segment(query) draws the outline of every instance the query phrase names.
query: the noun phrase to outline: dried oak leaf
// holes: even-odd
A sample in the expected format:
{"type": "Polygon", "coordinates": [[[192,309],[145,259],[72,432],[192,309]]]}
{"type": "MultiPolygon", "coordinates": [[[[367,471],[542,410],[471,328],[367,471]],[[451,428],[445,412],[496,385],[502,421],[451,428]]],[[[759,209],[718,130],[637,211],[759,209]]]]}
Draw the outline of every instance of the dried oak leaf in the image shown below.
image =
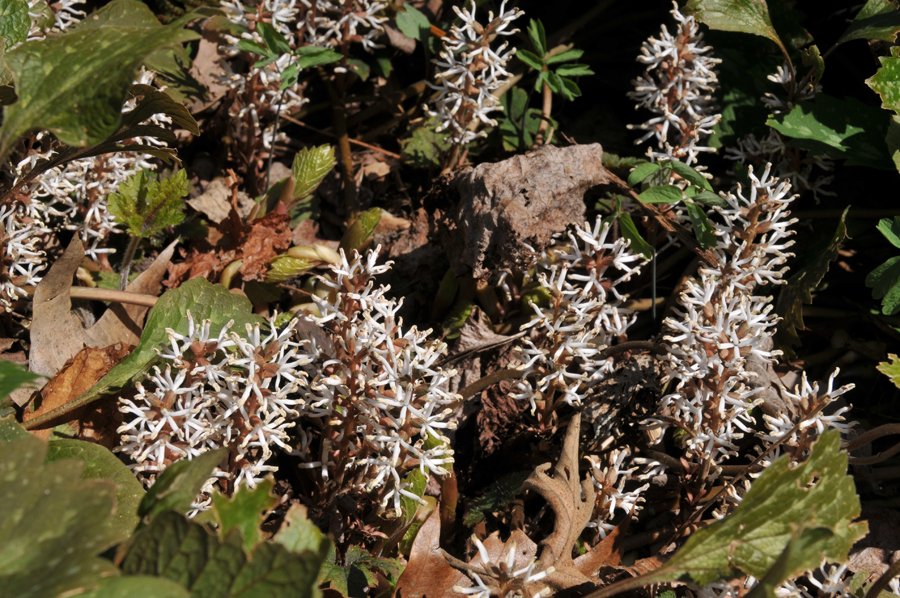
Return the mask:
{"type": "Polygon", "coordinates": [[[272,212],[253,222],[247,235],[240,248],[241,258],[243,262],[240,271],[244,280],[264,280],[268,269],[269,262],[277,255],[290,247],[292,240],[292,233],[288,214],[281,212],[272,212]]]}
{"type": "MultiPolygon", "coordinates": [[[[133,349],[133,345],[117,343],[103,348],[85,347],[62,368],[40,391],[41,400],[35,409],[27,411],[24,415],[24,421],[27,422],[46,413],[65,405],[85,392],[133,349]]],[[[81,422],[78,425],[92,430],[92,439],[110,447],[116,444],[115,430],[118,423],[118,419],[107,412],[100,412],[92,405],[72,415],[81,422]]]]}

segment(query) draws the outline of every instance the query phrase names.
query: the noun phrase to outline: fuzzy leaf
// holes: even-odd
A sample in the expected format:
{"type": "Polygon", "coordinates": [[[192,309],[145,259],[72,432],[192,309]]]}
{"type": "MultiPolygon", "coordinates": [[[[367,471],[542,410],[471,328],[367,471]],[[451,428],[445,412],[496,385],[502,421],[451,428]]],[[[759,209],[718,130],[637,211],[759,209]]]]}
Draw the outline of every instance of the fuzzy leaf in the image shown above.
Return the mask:
{"type": "Polygon", "coordinates": [[[804,304],[810,304],[813,300],[813,293],[821,283],[842,244],[849,238],[846,225],[847,207],[842,214],[835,231],[826,245],[817,251],[813,251],[811,260],[789,277],[787,284],[783,286],[776,302],[776,312],[782,317],[782,322],[778,329],[778,336],[784,338],[783,344],[790,346],[800,342],[797,330],[805,330],[802,313],[804,304]]]}
{"type": "Polygon", "coordinates": [[[319,145],[321,146],[303,148],[295,156],[292,166],[292,175],[294,183],[293,200],[300,202],[308,200],[313,194],[327,175],[336,164],[334,148],[329,145],[319,145]]]}
{"type": "Polygon", "coordinates": [[[315,262],[306,259],[294,257],[289,255],[279,255],[270,262],[268,270],[266,274],[266,282],[273,283],[283,282],[296,277],[310,270],[315,266],[315,262]]]}
{"type": "Polygon", "coordinates": [[[900,14],[897,4],[894,0],[868,0],[858,13],[851,24],[838,41],[838,44],[857,39],[876,40],[893,42],[900,27],[900,14]]]}
{"type": "Polygon", "coordinates": [[[173,511],[180,513],[187,513],[208,479],[212,476],[214,469],[226,458],[227,449],[217,449],[200,455],[191,460],[185,459],[177,461],[164,470],[140,502],[138,513],[141,517],[153,518],[162,512],[173,511]]]}
{"type": "Polygon", "coordinates": [[[430,29],[430,23],[428,17],[418,9],[407,3],[405,3],[402,10],[397,13],[396,20],[397,28],[406,36],[419,41],[423,41],[427,35],[430,29]]]}
{"type": "Polygon", "coordinates": [[[20,598],[58,596],[79,588],[89,588],[96,584],[101,576],[115,575],[116,569],[112,562],[95,556],[126,538],[128,534],[107,523],[114,514],[116,485],[109,481],[83,479],[83,467],[79,461],[67,460],[45,463],[48,445],[30,436],[0,444],[0,538],[0,586],[4,595],[20,598]]]}
{"type": "Polygon", "coordinates": [[[18,137],[34,128],[49,129],[67,145],[79,147],[97,144],[113,133],[121,122],[121,109],[138,67],[156,51],[196,38],[196,34],[182,29],[183,20],[166,26],[161,25],[147,6],[138,0],[113,0],[67,32],[41,40],[25,42],[8,53],[4,59],[13,74],[18,101],[5,108],[0,136],[0,156],[4,156],[18,137]]]}
{"type": "Polygon", "coordinates": [[[381,219],[382,211],[380,208],[372,208],[359,214],[346,230],[340,242],[340,247],[346,251],[356,250],[362,252],[365,247],[371,242],[372,236],[381,219]]]}
{"type": "Polygon", "coordinates": [[[767,124],[783,135],[795,140],[795,144],[815,152],[828,154],[836,158],[846,159],[848,164],[893,170],[893,166],[884,139],[887,131],[888,115],[882,110],[868,106],[853,98],[840,99],[823,94],[814,99],[797,105],[785,114],[769,118],[767,124]]]}
{"type": "Polygon", "coordinates": [[[185,170],[179,170],[167,178],[158,178],[156,173],[150,170],[142,169],[121,183],[116,192],[110,194],[108,201],[110,213],[120,222],[126,225],[130,234],[142,238],[151,238],[169,227],[179,225],[184,219],[184,205],[183,198],[188,194],[189,186],[185,170]]]}
{"type": "Polygon", "coordinates": [[[128,467],[116,456],[106,448],[98,444],[79,440],[63,438],[52,438],[48,444],[47,463],[64,460],[79,461],[83,464],[81,478],[87,480],[108,480],[116,484],[116,512],[106,520],[106,524],[123,537],[129,536],[139,523],[139,519],[137,515],[138,507],[145,493],[143,487],[128,467]]]}
{"type": "Polygon", "coordinates": [[[216,334],[229,321],[234,321],[233,330],[244,332],[246,324],[256,324],[262,321],[260,317],[252,313],[251,303],[246,298],[229,292],[222,286],[213,284],[201,277],[186,282],[179,287],[163,294],[148,314],[140,342],[131,354],[118,364],[89,391],[77,399],[76,403],[80,406],[90,402],[103,394],[127,384],[131,379],[147,370],[157,358],[156,349],[168,340],[166,329],[171,328],[183,334],[187,332],[189,310],[196,323],[208,319],[212,322],[212,334],[216,334]]]}
{"type": "Polygon", "coordinates": [[[432,119],[420,126],[413,129],[410,136],[400,141],[402,154],[404,161],[418,168],[436,167],[440,165],[441,154],[449,149],[451,145],[446,133],[437,131],[438,122],[432,119]]]}
{"type": "Polygon", "coordinates": [[[880,372],[889,378],[892,383],[898,388],[900,388],[900,357],[895,354],[888,354],[888,361],[881,362],[876,366],[879,372],[880,372]]]}
{"type": "Polygon", "coordinates": [[[219,598],[264,596],[275,598],[302,598],[321,595],[316,586],[316,581],[325,556],[324,551],[293,554],[277,543],[262,543],[249,556],[242,551],[240,535],[233,532],[224,542],[200,524],[195,523],[176,513],[164,512],[136,534],[132,545],[122,564],[122,571],[130,575],[148,575],[166,578],[177,582],[189,591],[193,598],[219,598]]]}
{"type": "Polygon", "coordinates": [[[271,492],[275,482],[270,478],[266,478],[254,488],[240,487],[231,498],[217,492],[212,495],[213,514],[218,524],[219,533],[222,538],[227,538],[230,532],[235,529],[239,530],[242,538],[245,552],[250,553],[254,547],[262,541],[262,537],[259,527],[267,514],[279,501],[271,492]]]}
{"type": "Polygon", "coordinates": [[[38,376],[30,372],[24,368],[8,361],[0,360],[0,400],[4,399],[15,390],[20,387],[36,380],[38,376]]]}
{"type": "Polygon", "coordinates": [[[0,49],[11,46],[24,41],[27,37],[31,24],[31,19],[29,15],[29,6],[27,0],[0,0],[0,49]]]}
{"type": "Polygon", "coordinates": [[[773,25],[769,12],[766,0],[689,0],[684,9],[686,13],[692,15],[711,29],[725,31],[746,33],[767,38],[774,42],[786,56],[787,52],[773,25]]]}
{"type": "Polygon", "coordinates": [[[900,55],[899,48],[893,47],[891,56],[878,57],[881,65],[877,72],[871,77],[866,80],[866,84],[879,95],[882,101],[882,107],[900,114],[900,55]]]}
{"type": "Polygon", "coordinates": [[[826,431],[815,443],[807,461],[792,466],[785,455],[771,464],[753,484],[741,503],[731,515],[694,533],[665,565],[645,577],[646,583],[691,579],[701,586],[717,580],[733,578],[743,574],[761,578],[771,570],[792,540],[807,530],[823,528],[834,532],[827,537],[817,535],[815,542],[804,542],[801,551],[794,550],[790,557],[792,571],[809,570],[819,565],[823,559],[844,563],[852,545],[866,533],[866,523],[853,521],[860,515],[860,504],[853,480],[847,473],[848,456],[840,447],[840,433],[835,430],[826,431]]]}
{"type": "Polygon", "coordinates": [[[789,541],[779,557],[751,591],[747,594],[747,598],[775,598],[778,587],[786,581],[804,573],[809,569],[810,555],[815,553],[819,546],[833,539],[834,534],[831,530],[824,528],[808,528],[801,530],[794,536],[789,541]]]}
{"type": "Polygon", "coordinates": [[[874,299],[880,299],[882,304],[882,313],[887,316],[900,312],[900,255],[887,260],[867,275],[866,280],[866,286],[872,289],[872,295],[874,299]]]}

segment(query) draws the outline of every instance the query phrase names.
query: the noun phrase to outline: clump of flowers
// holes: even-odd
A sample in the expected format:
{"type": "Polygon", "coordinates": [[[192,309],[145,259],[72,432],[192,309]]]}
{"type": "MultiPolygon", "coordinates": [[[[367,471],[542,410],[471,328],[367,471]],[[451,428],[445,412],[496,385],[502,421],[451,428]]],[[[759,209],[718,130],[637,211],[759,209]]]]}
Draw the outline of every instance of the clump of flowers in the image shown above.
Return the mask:
{"type": "MultiPolygon", "coordinates": [[[[697,276],[685,282],[673,315],[663,322],[663,337],[670,349],[667,379],[674,385],[673,391],[662,398],[656,418],[665,427],[677,427],[690,462],[707,472],[701,477],[706,483],[719,477],[720,467],[726,460],[740,456],[739,444],[744,437],[754,438],[761,453],[760,462],[763,466],[775,456],[787,451],[798,459],[806,454],[813,440],[825,429],[833,427],[846,431],[841,409],[826,416],[821,410],[853,386],[834,388],[834,373],[823,393],[816,384],[809,384],[805,376],[794,392],[785,392],[773,411],[764,394],[769,383],[765,375],[781,353],[773,348],[772,336],[778,321],[769,296],[757,293],[759,286],[783,284],[795,220],[789,217],[790,184],[771,175],[770,166],[758,177],[750,170],[750,184],[746,194],[740,184],[735,193],[724,194],[725,205],[715,209],[723,222],[713,223],[717,244],[713,251],[715,263],[701,265],[697,276]],[[759,407],[764,413],[765,431],[758,431],[753,409],[759,407]]],[[[747,485],[728,485],[722,497],[736,504],[747,485]]]]}
{"type": "MultiPolygon", "coordinates": [[[[299,415],[300,399],[295,395],[307,376],[304,367],[312,362],[309,343],[296,337],[293,323],[280,327],[273,321],[247,328],[244,335],[237,334],[230,323],[216,333],[208,320],[197,323],[190,315],[186,334],[168,329],[169,346],[160,351],[159,363],[135,385],[137,393],[119,398],[119,410],[125,415],[125,422],[118,430],[121,436],[119,449],[133,461],[132,470],[149,486],[163,470],[177,460],[194,458],[208,451],[225,447],[229,452],[226,468],[218,470],[208,486],[228,491],[241,484],[253,487],[267,474],[278,469],[270,463],[274,449],[291,451],[289,432],[299,415]]],[[[202,499],[195,507],[205,507],[202,499]]]]}
{"type": "Polygon", "coordinates": [[[536,598],[552,595],[552,589],[541,582],[554,572],[554,567],[542,569],[534,556],[517,566],[517,542],[511,539],[505,546],[506,551],[496,563],[485,546],[474,534],[471,539],[477,550],[480,565],[456,564],[469,578],[472,584],[468,587],[454,586],[453,589],[456,593],[477,598],[514,598],[525,597],[536,598]]]}
{"type": "Polygon", "coordinates": [[[637,102],[637,107],[647,109],[655,115],[633,128],[645,131],[638,144],[654,138],[656,147],[648,149],[648,155],[653,159],[677,159],[689,165],[696,163],[700,153],[716,151],[702,143],[722,117],[716,109],[714,96],[718,87],[716,67],[722,61],[711,56],[712,48],[703,42],[703,35],[694,17],[684,15],[678,7],[674,2],[671,14],[677,23],[674,34],[663,24],[659,36],[650,38],[643,43],[638,61],[646,66],[644,74],[633,81],[634,90],[628,96],[637,102]]]}
{"type": "Polygon", "coordinates": [[[28,289],[35,287],[40,281],[42,273],[47,268],[45,246],[53,231],[47,224],[47,216],[44,204],[33,202],[15,201],[5,205],[0,205],[0,270],[0,311],[11,311],[18,300],[28,296],[28,289]]]}
{"type": "Polygon", "coordinates": [[[446,466],[453,462],[453,451],[445,432],[456,427],[455,409],[460,397],[448,391],[449,381],[454,372],[437,365],[447,349],[443,343],[428,338],[430,331],[404,327],[396,315],[402,303],[386,296],[390,287],[374,285],[374,277],[387,271],[391,264],[377,265],[378,248],[364,256],[341,257],[341,263],[333,268],[332,276],[321,279],[330,292],[329,299],[315,298],[320,314],[312,319],[325,333],[317,343],[318,354],[304,388],[302,409],[310,418],[301,428],[297,451],[307,462],[306,466],[320,471],[320,496],[330,505],[339,504],[348,493],[362,503],[374,502],[377,511],[400,515],[403,496],[417,501],[421,498],[409,489],[411,475],[444,477],[450,472],[446,466]]]}
{"type": "Polygon", "coordinates": [[[593,226],[587,223],[572,230],[539,256],[535,264],[536,282],[550,294],[545,304],[531,303],[535,315],[522,327],[530,332],[521,349],[522,378],[513,389],[516,397],[530,402],[532,410],[548,414],[560,404],[579,406],[591,396],[597,385],[613,371],[613,357],[604,355],[604,351],[617,342],[625,339],[627,330],[635,318],[623,305],[627,297],[617,288],[637,274],[645,259],[630,249],[628,241],[623,238],[613,239],[610,224],[598,218],[593,226]]]}
{"type": "Polygon", "coordinates": [[[477,124],[495,126],[497,122],[488,115],[501,109],[499,100],[492,94],[506,82],[510,75],[505,67],[516,51],[506,40],[496,47],[491,47],[495,39],[515,34],[518,30],[512,28],[512,23],[524,13],[516,7],[508,10],[504,0],[496,17],[492,11],[488,13],[486,26],[476,20],[476,4],[472,1],[468,11],[453,6],[453,10],[460,19],[442,39],[442,48],[434,63],[438,69],[433,86],[438,95],[426,111],[440,122],[439,131],[449,130],[451,142],[457,145],[464,145],[485,134],[476,130],[477,124]]]}
{"type": "Polygon", "coordinates": [[[307,43],[323,47],[338,47],[346,44],[357,43],[367,52],[379,48],[378,39],[384,35],[384,25],[388,20],[386,13],[389,3],[383,0],[352,0],[348,2],[341,0],[301,0],[309,9],[306,14],[305,25],[301,30],[307,43]]]}

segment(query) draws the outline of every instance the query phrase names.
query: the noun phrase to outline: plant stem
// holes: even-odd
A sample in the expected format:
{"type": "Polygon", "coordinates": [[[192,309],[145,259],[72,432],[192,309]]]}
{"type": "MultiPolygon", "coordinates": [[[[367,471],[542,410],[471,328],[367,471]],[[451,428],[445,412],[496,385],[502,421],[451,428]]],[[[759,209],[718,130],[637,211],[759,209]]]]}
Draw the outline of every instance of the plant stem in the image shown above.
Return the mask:
{"type": "Polygon", "coordinates": [[[128,244],[124,253],[119,285],[119,290],[124,290],[128,283],[128,279],[133,261],[135,255],[141,239],[137,236],[132,235],[129,240],[128,244]]]}
{"type": "Polygon", "coordinates": [[[333,121],[340,159],[339,162],[343,185],[344,206],[349,218],[358,213],[359,208],[355,185],[353,179],[353,168],[352,153],[348,131],[344,92],[344,77],[336,74],[337,80],[334,84],[326,80],[327,89],[332,102],[333,116],[333,121]]]}
{"type": "Polygon", "coordinates": [[[139,305],[153,308],[159,298],[153,295],[110,289],[83,287],[71,287],[69,291],[71,299],[79,299],[103,301],[139,305]]]}
{"type": "Polygon", "coordinates": [[[552,91],[547,83],[544,83],[542,90],[542,110],[541,119],[535,140],[535,145],[541,145],[550,143],[552,136],[552,129],[548,135],[547,133],[550,124],[550,118],[552,110],[553,96],[552,91]]]}

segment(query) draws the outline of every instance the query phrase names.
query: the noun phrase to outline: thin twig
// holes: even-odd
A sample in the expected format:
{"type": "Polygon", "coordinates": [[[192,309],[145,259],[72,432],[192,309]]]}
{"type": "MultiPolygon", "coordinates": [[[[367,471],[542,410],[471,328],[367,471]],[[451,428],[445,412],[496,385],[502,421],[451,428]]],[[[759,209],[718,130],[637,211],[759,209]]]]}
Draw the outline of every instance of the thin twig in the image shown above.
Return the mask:
{"type": "Polygon", "coordinates": [[[90,300],[139,305],[149,307],[154,307],[158,300],[157,296],[146,294],[136,293],[120,290],[98,288],[82,287],[71,287],[69,290],[70,298],[75,299],[90,300]]]}
{"type": "Polygon", "coordinates": [[[900,423],[894,423],[890,424],[885,424],[872,429],[860,435],[847,443],[847,450],[851,452],[873,442],[878,439],[889,435],[900,434],[900,423]]]}

